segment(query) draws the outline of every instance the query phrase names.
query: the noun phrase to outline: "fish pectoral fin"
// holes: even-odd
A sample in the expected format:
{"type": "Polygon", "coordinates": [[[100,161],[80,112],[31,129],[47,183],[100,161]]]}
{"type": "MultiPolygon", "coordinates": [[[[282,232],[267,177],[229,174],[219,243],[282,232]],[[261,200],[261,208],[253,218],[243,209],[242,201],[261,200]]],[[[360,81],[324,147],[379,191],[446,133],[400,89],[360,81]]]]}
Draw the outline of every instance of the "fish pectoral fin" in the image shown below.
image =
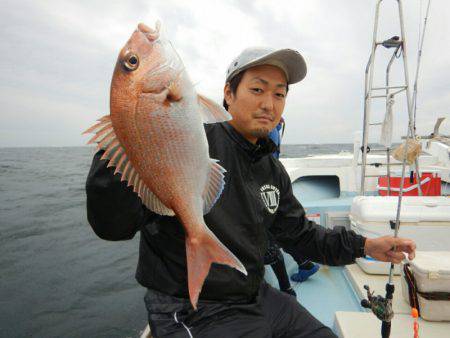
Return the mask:
{"type": "Polygon", "coordinates": [[[175,81],[172,81],[167,88],[168,89],[167,98],[170,102],[173,102],[180,101],[182,98],[181,90],[179,82],[175,81]]]}
{"type": "Polygon", "coordinates": [[[208,178],[202,195],[203,201],[203,214],[207,214],[218,200],[223,190],[225,184],[224,179],[224,174],[226,171],[223,167],[219,165],[217,160],[210,159],[210,169],[208,174],[208,178]]]}
{"type": "Polygon", "coordinates": [[[198,94],[198,101],[203,121],[204,124],[222,122],[227,121],[232,119],[231,115],[222,107],[215,102],[206,97],[202,95],[198,94]]]}
{"type": "Polygon", "coordinates": [[[204,231],[194,240],[188,236],[186,239],[186,252],[188,276],[188,285],[190,300],[195,310],[202,287],[210,269],[212,263],[216,263],[226,265],[236,269],[245,275],[247,275],[246,269],[240,261],[215,235],[206,225],[203,225],[204,231]]]}

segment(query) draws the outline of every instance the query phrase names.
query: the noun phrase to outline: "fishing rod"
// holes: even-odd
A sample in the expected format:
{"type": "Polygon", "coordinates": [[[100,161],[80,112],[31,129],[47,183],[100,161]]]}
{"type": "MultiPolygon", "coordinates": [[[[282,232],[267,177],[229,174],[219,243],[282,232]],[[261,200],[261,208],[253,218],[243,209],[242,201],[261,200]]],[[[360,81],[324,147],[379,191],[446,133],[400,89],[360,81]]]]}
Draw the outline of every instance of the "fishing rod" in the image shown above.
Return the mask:
{"type": "Polygon", "coordinates": [[[431,0],[429,0],[428,3],[425,16],[424,19],[424,23],[422,32],[419,36],[419,45],[417,59],[416,71],[415,78],[413,93],[413,97],[412,101],[413,103],[414,125],[414,130],[416,130],[416,121],[417,99],[417,87],[420,65],[422,56],[422,52],[427,23],[428,19],[431,0]]]}
{"type": "MultiPolygon", "coordinates": [[[[392,303],[395,286],[393,282],[394,267],[394,263],[391,263],[390,265],[388,282],[385,287],[386,294],[384,298],[380,295],[374,296],[374,292],[371,292],[369,285],[363,285],[367,292],[367,299],[363,299],[361,302],[361,306],[371,309],[378,319],[382,320],[381,333],[381,338],[389,338],[391,330],[391,321],[394,315],[392,307],[392,303]]],[[[412,137],[412,121],[410,121],[403,153],[402,172],[400,183],[396,216],[395,222],[390,221],[391,228],[394,227],[394,238],[398,238],[398,233],[400,225],[400,215],[404,186],[404,181],[406,169],[406,158],[408,146],[408,142],[412,137]]],[[[392,251],[396,252],[396,245],[393,246],[392,251]]]]}
{"type": "MultiPolygon", "coordinates": [[[[395,290],[395,286],[393,282],[394,268],[394,263],[390,263],[388,282],[385,287],[386,294],[384,298],[380,295],[374,296],[374,292],[371,293],[369,285],[363,285],[367,293],[367,299],[361,300],[361,306],[372,310],[376,317],[382,321],[381,330],[381,338],[389,338],[391,331],[391,322],[394,315],[392,304],[393,297],[395,290]]],[[[422,34],[419,38],[420,42],[413,95],[414,114],[413,118],[409,113],[408,125],[408,129],[403,151],[402,170],[399,191],[395,222],[390,220],[390,225],[394,232],[394,238],[398,238],[398,234],[400,225],[400,214],[403,196],[405,175],[409,141],[415,137],[416,115],[417,83],[423,44],[426,26],[429,10],[431,0],[429,0],[425,17],[425,21],[422,34]]],[[[413,311],[413,318],[416,313],[414,328],[414,336],[418,337],[417,311],[413,311]]],[[[393,245],[392,252],[396,251],[396,245],[393,245]]],[[[402,16],[401,9],[400,10],[400,16],[402,16]]],[[[417,164],[417,156],[416,158],[416,166],[417,164]]],[[[399,7],[401,5],[399,0],[399,7]]],[[[418,179],[420,182],[420,175],[418,179]]]]}
{"type": "MultiPolygon", "coordinates": [[[[361,306],[372,310],[376,317],[382,321],[381,332],[381,338],[389,338],[391,330],[391,321],[394,315],[392,307],[392,303],[395,286],[393,282],[394,267],[394,263],[391,263],[390,265],[388,282],[385,287],[386,294],[384,298],[380,295],[374,296],[374,292],[371,292],[369,285],[363,285],[367,292],[367,299],[363,299],[361,302],[361,306]]],[[[398,234],[400,225],[400,214],[404,188],[404,183],[406,168],[406,163],[408,147],[408,141],[412,139],[413,131],[412,121],[410,119],[405,145],[403,151],[402,171],[400,183],[397,207],[395,223],[394,221],[390,221],[390,225],[394,230],[394,238],[398,238],[398,234]]],[[[392,251],[396,252],[396,245],[393,245],[392,251]]]]}

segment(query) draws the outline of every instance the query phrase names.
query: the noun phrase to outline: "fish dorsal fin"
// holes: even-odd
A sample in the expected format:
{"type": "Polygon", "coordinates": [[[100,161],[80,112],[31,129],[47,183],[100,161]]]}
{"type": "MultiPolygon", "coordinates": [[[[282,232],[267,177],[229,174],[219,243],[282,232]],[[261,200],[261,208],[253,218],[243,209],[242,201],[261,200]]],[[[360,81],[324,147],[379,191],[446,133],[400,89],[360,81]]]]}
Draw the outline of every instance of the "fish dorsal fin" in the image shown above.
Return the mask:
{"type": "Polygon", "coordinates": [[[207,124],[210,123],[224,122],[232,119],[231,115],[222,107],[213,101],[202,95],[198,94],[198,101],[200,109],[202,115],[203,123],[207,124]]]}
{"type": "Polygon", "coordinates": [[[150,190],[142,180],[126,154],[125,149],[123,148],[112,127],[112,123],[109,115],[101,118],[98,123],[84,132],[85,133],[95,133],[96,135],[92,138],[90,142],[97,142],[99,151],[101,148],[105,151],[101,158],[103,160],[109,160],[107,167],[116,167],[114,174],[119,173],[121,174],[121,181],[126,181],[128,186],[132,186],[135,193],[136,192],[141,199],[143,204],[152,211],[161,215],[173,216],[174,214],[173,210],[165,206],[150,190]]]}
{"type": "Polygon", "coordinates": [[[210,169],[208,174],[208,178],[206,183],[202,197],[203,197],[203,213],[207,214],[218,200],[223,190],[225,184],[224,179],[224,173],[227,171],[217,163],[218,161],[210,158],[210,169]]]}

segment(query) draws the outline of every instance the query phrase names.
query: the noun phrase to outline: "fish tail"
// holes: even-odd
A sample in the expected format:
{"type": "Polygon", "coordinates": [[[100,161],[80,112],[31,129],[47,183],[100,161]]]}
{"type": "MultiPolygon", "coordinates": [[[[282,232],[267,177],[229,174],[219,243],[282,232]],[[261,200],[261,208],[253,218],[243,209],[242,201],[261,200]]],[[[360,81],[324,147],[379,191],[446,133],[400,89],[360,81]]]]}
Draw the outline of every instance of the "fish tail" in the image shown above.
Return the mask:
{"type": "Polygon", "coordinates": [[[246,275],[248,274],[244,266],[234,254],[221,243],[219,239],[215,236],[213,232],[204,225],[205,231],[202,231],[200,236],[194,239],[187,237],[186,242],[187,267],[188,271],[188,283],[190,299],[192,306],[196,309],[199,296],[204,282],[209,272],[212,263],[224,264],[234,268],[246,275]]]}

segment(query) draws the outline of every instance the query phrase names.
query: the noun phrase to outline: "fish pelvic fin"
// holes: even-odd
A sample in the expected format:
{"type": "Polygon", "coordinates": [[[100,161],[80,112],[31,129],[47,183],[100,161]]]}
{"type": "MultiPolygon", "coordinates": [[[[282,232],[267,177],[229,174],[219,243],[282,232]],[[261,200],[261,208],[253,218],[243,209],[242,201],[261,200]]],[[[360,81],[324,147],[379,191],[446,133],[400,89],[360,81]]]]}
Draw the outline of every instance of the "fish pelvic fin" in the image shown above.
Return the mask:
{"type": "Polygon", "coordinates": [[[138,172],[134,167],[127,155],[125,149],[121,144],[115,133],[110,116],[108,115],[103,117],[93,126],[85,131],[84,133],[95,133],[94,137],[88,142],[93,143],[97,143],[99,149],[105,150],[100,160],[109,160],[107,167],[115,167],[114,175],[118,173],[121,175],[121,181],[126,181],[128,186],[132,186],[134,192],[136,192],[141,199],[143,204],[152,211],[161,215],[174,216],[174,212],[163,204],[150,190],[142,180],[138,172]]]}
{"type": "Polygon", "coordinates": [[[210,167],[206,184],[202,195],[203,201],[203,214],[207,214],[212,208],[215,204],[219,198],[225,186],[224,175],[226,171],[223,167],[218,164],[218,160],[210,159],[210,167]]]}
{"type": "Polygon", "coordinates": [[[227,121],[232,119],[231,115],[222,107],[215,102],[206,97],[202,95],[198,94],[198,101],[200,110],[202,117],[203,123],[207,124],[227,121]]]}
{"type": "Polygon", "coordinates": [[[174,216],[175,214],[173,210],[164,205],[158,197],[149,189],[145,186],[142,190],[142,194],[141,198],[143,202],[144,205],[149,209],[155,213],[162,215],[169,216],[174,216]]]}
{"type": "Polygon", "coordinates": [[[226,265],[236,269],[247,276],[247,272],[244,266],[240,261],[215,235],[206,225],[202,225],[206,231],[202,231],[200,237],[194,238],[186,237],[186,250],[188,277],[188,284],[190,300],[193,307],[197,310],[197,305],[200,293],[205,280],[209,272],[212,263],[216,263],[226,265]]]}

